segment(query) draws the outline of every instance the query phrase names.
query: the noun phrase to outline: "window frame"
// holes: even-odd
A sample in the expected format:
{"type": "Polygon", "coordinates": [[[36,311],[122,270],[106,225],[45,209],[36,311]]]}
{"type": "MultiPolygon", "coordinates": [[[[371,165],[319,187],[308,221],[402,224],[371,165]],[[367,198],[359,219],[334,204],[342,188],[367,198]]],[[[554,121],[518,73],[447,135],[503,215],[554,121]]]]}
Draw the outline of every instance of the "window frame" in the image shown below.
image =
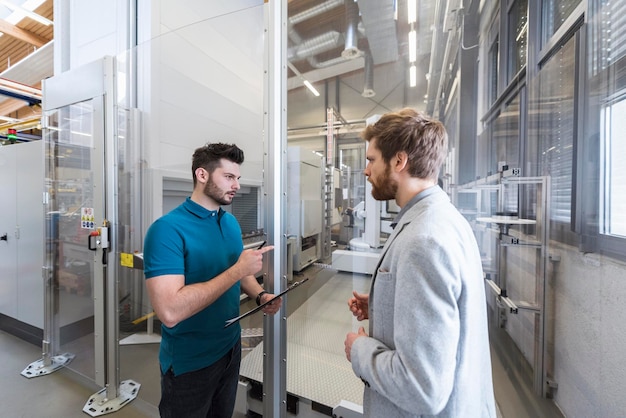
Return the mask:
{"type": "MultiPolygon", "coordinates": [[[[603,183],[600,158],[602,158],[600,151],[602,136],[601,132],[602,126],[601,108],[612,102],[617,98],[626,95],[626,80],[621,80],[622,84],[609,96],[587,101],[583,108],[586,116],[584,130],[580,142],[582,152],[579,157],[580,199],[578,206],[580,210],[577,222],[577,229],[581,235],[580,251],[591,252],[611,257],[621,261],[626,261],[626,238],[605,234],[600,232],[601,201],[602,195],[599,190],[603,183]]],[[[611,73],[620,72],[626,75],[626,55],[587,81],[586,89],[590,91],[607,80],[611,73]]],[[[587,91],[587,97],[591,97],[587,91]]]]}
{"type": "Polygon", "coordinates": [[[505,29],[502,33],[506,35],[506,60],[505,64],[502,68],[506,74],[506,84],[521,80],[523,71],[527,68],[529,60],[529,44],[530,32],[529,28],[530,22],[529,20],[530,14],[529,12],[531,1],[527,0],[511,0],[508,6],[505,15],[502,19],[504,23],[505,29]],[[517,26],[512,26],[514,16],[516,18],[515,23],[519,24],[520,18],[524,17],[526,21],[525,27],[522,31],[525,41],[525,62],[520,60],[518,68],[513,68],[513,64],[517,54],[521,48],[514,47],[517,43],[515,30],[517,26]],[[521,1],[526,1],[525,15],[520,14],[516,16],[512,15],[516,12],[520,12],[518,6],[521,1]]]}

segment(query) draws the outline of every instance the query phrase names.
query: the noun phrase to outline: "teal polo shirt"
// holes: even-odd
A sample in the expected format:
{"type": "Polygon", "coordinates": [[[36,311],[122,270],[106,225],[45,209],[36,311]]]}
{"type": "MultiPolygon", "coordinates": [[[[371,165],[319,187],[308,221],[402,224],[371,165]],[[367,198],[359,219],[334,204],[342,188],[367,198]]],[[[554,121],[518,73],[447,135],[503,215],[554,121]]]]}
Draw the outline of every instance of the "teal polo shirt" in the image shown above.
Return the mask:
{"type": "MultiPolygon", "coordinates": [[[[148,230],[144,242],[144,273],[146,280],[163,275],[185,275],[185,285],[209,281],[236,263],[243,249],[241,229],[235,217],[221,208],[217,211],[210,211],[187,198],[185,202],[153,223],[148,230]]],[[[162,339],[160,347],[159,360],[163,374],[171,367],[175,375],[197,370],[209,366],[226,354],[240,338],[241,330],[239,324],[224,329],[225,321],[240,315],[240,283],[238,282],[212,304],[193,316],[170,328],[162,324],[161,331],[162,339]]]]}

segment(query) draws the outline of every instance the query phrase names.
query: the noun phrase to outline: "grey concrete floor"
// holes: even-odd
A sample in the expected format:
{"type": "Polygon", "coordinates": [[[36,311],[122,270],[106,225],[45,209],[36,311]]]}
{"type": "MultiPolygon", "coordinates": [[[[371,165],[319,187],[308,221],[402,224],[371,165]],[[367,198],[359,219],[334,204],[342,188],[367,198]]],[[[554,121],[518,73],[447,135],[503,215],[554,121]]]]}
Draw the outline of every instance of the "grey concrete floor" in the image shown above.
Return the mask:
{"type": "MultiPolygon", "coordinates": [[[[81,418],[89,416],[82,410],[89,397],[100,389],[86,379],[77,377],[76,373],[62,369],[49,375],[28,379],[19,373],[31,363],[41,358],[41,348],[6,332],[0,330],[0,418],[81,418]]],[[[563,416],[553,402],[536,396],[525,379],[507,361],[507,350],[496,330],[492,334],[492,362],[495,392],[501,418],[562,418],[563,416]]],[[[157,357],[158,353],[158,344],[120,346],[120,358],[121,380],[132,379],[141,384],[138,398],[125,406],[117,412],[105,415],[114,418],[133,418],[158,417],[157,405],[160,397],[160,388],[157,357]]],[[[288,315],[297,308],[307,296],[314,292],[328,280],[333,280],[328,270],[313,269],[294,279],[298,280],[309,275],[318,276],[321,280],[312,280],[302,286],[302,291],[293,294],[288,305],[288,315]]],[[[262,327],[262,315],[255,315],[242,322],[242,328],[262,327]]],[[[242,304],[242,313],[255,305],[249,301],[242,304]]],[[[243,418],[243,414],[238,414],[233,418],[243,418]]]]}
{"type": "MultiPolygon", "coordinates": [[[[83,418],[89,416],[82,411],[90,396],[97,392],[99,388],[91,386],[73,376],[71,372],[61,369],[49,375],[29,379],[21,375],[21,371],[31,363],[41,358],[41,349],[36,346],[0,330],[0,383],[0,417],[13,418],[34,418],[38,417],[55,418],[83,418]]],[[[131,418],[158,417],[158,411],[140,402],[132,402],[110,416],[117,418],[131,418]]]]}

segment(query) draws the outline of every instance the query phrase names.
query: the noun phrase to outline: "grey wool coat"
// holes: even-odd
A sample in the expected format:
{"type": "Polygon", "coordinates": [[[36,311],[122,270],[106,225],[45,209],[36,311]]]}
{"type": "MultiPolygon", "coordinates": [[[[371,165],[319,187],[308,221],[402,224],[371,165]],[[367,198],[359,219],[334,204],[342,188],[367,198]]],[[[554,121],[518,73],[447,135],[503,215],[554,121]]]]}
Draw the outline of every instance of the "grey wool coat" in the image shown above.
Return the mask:
{"type": "Polygon", "coordinates": [[[383,248],[380,262],[372,280],[369,304],[369,336],[356,339],[351,349],[352,370],[364,381],[364,415],[375,418],[416,417],[440,417],[487,418],[496,416],[492,380],[484,281],[479,251],[472,231],[468,223],[452,204],[444,190],[436,189],[405,212],[383,248]]]}

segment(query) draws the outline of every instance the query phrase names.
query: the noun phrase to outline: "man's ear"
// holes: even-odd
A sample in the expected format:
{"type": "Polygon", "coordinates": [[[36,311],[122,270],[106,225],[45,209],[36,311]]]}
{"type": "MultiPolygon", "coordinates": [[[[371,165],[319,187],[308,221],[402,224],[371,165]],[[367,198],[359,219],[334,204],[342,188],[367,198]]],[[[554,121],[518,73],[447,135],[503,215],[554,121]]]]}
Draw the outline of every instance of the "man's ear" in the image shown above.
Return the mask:
{"type": "Polygon", "coordinates": [[[404,151],[399,151],[392,159],[392,167],[394,171],[399,172],[403,171],[408,165],[408,154],[404,151]]]}
{"type": "Polygon", "coordinates": [[[195,171],[196,178],[198,182],[205,183],[208,181],[208,172],[204,169],[200,167],[198,167],[195,171]]]}

